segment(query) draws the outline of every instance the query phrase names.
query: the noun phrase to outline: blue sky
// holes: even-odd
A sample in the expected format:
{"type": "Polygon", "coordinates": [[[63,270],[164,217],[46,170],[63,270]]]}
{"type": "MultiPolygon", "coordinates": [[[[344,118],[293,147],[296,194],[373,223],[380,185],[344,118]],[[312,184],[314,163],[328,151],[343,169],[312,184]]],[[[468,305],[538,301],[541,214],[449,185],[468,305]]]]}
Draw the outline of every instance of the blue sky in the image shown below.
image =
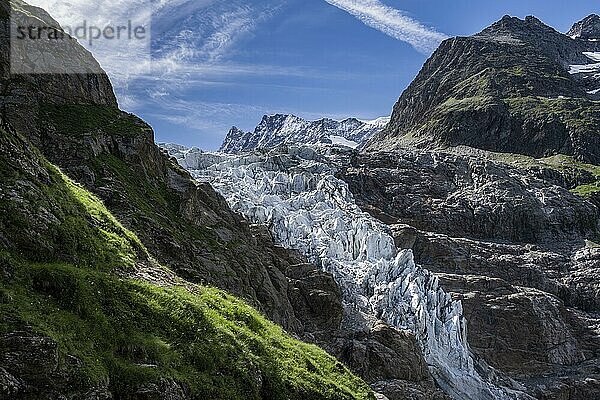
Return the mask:
{"type": "MultiPolygon", "coordinates": [[[[497,0],[491,1],[453,0],[155,0],[159,3],[152,22],[152,48],[154,59],[152,66],[132,74],[112,64],[109,57],[98,55],[102,64],[111,76],[122,108],[140,115],[155,128],[157,140],[193,145],[212,150],[218,148],[229,128],[234,125],[246,130],[253,129],[264,113],[291,113],[307,118],[331,117],[340,118],[353,116],[368,119],[389,115],[396,100],[417,73],[431,52],[444,37],[476,33],[506,14],[522,17],[534,15],[563,33],[575,22],[592,13],[600,12],[597,0],[579,0],[566,3],[562,0],[497,0]]],[[[138,2],[112,0],[108,9],[112,12],[138,2]]],[[[51,10],[63,9],[49,3],[59,0],[33,0],[51,10]]],[[[128,62],[136,64],[133,54],[128,62]]],[[[72,17],[73,11],[63,13],[72,17]]]]}

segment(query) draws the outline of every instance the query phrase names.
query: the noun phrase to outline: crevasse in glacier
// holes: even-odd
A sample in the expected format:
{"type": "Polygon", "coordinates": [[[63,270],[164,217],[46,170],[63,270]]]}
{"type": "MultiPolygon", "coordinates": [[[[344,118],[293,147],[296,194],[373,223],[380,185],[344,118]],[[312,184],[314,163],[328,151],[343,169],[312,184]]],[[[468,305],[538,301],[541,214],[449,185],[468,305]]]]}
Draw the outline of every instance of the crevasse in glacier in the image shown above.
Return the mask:
{"type": "Polygon", "coordinates": [[[397,250],[387,227],[360,209],[356,204],[346,184],[335,177],[335,168],[313,147],[292,147],[240,155],[205,153],[197,149],[187,150],[180,147],[166,145],[167,149],[196,179],[211,183],[225,198],[232,208],[255,223],[266,224],[277,242],[286,247],[300,251],[313,262],[332,274],[342,289],[346,309],[379,319],[398,328],[409,329],[416,335],[432,374],[443,389],[457,399],[502,399],[521,398],[520,392],[493,385],[478,373],[467,343],[466,321],[463,317],[461,303],[443,291],[434,275],[415,265],[411,250],[397,250]]]}

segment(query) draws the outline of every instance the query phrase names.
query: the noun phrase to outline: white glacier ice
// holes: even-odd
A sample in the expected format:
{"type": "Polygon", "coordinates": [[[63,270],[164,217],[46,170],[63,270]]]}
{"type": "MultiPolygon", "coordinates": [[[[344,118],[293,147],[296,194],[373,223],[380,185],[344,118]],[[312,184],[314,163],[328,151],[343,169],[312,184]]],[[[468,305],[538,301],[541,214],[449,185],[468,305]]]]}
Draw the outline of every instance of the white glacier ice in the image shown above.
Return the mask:
{"type": "Polygon", "coordinates": [[[286,247],[299,250],[313,262],[332,274],[342,289],[344,304],[348,312],[382,320],[396,327],[411,330],[416,335],[432,374],[442,389],[457,399],[476,400],[529,398],[521,392],[494,385],[480,375],[468,346],[466,325],[460,301],[454,301],[440,286],[434,275],[416,265],[411,250],[398,250],[387,227],[359,208],[345,183],[335,177],[336,170],[315,148],[295,147],[237,155],[202,152],[198,149],[186,150],[170,145],[166,148],[198,180],[211,183],[225,198],[231,207],[255,223],[268,225],[276,241],[286,247]]]}

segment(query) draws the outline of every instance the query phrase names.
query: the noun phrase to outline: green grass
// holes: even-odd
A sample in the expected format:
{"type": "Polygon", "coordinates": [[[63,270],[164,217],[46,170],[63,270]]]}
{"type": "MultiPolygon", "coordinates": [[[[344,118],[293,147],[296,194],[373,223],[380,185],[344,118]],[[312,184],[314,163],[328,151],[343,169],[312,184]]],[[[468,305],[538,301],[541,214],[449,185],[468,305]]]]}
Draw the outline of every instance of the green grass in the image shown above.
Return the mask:
{"type": "Polygon", "coordinates": [[[80,236],[92,245],[88,248],[75,248],[74,252],[78,253],[87,252],[95,257],[94,263],[98,264],[98,255],[103,264],[108,265],[117,263],[121,266],[126,265],[130,266],[134,264],[140,253],[148,254],[138,237],[132,232],[124,227],[106,208],[102,201],[79,185],[73,182],[56,167],[49,163],[48,167],[54,179],[58,180],[58,185],[48,188],[47,196],[61,200],[62,209],[73,207],[73,215],[68,219],[69,223],[64,224],[63,241],[77,243],[80,236]],[[84,221],[80,219],[81,213],[87,217],[84,221]],[[92,229],[93,234],[83,234],[92,229]]]}
{"type": "MultiPolygon", "coordinates": [[[[110,379],[112,391],[118,396],[130,392],[133,387],[167,377],[187,384],[197,398],[242,400],[262,398],[261,386],[268,391],[268,399],[371,399],[372,395],[368,387],[332,357],[317,347],[293,339],[246,304],[218,290],[201,287],[193,294],[183,287],[162,288],[134,280],[120,279],[106,272],[80,268],[67,264],[35,264],[18,262],[12,257],[16,278],[10,283],[0,285],[0,291],[8,301],[0,302],[2,318],[0,332],[28,327],[57,341],[62,355],[73,355],[84,362],[84,371],[77,379],[82,386],[110,379]]],[[[4,259],[11,259],[4,253],[4,259]]]]}
{"type": "Polygon", "coordinates": [[[123,112],[116,108],[110,106],[94,105],[47,105],[41,108],[41,120],[58,128],[64,134],[78,137],[87,134],[93,134],[101,132],[105,134],[135,137],[148,131],[150,127],[134,115],[123,112]]]}
{"type": "Polygon", "coordinates": [[[0,228],[19,250],[20,254],[34,261],[54,260],[90,266],[100,266],[110,268],[131,266],[139,256],[147,256],[146,250],[135,234],[123,227],[106,208],[100,200],[64,175],[60,170],[43,159],[38,152],[27,148],[23,141],[0,130],[0,164],[3,172],[0,176],[0,184],[3,190],[12,196],[0,196],[0,208],[2,212],[0,219],[0,228]]]}
{"type": "Polygon", "coordinates": [[[542,97],[517,97],[504,99],[513,115],[519,115],[530,119],[534,118],[538,120],[559,120],[566,125],[568,129],[587,130],[597,132],[600,125],[600,102],[594,102],[586,99],[564,98],[560,98],[554,99],[542,97]]]}
{"type": "Polygon", "coordinates": [[[598,193],[600,193],[600,182],[595,182],[597,183],[586,185],[581,185],[571,190],[571,192],[581,197],[586,198],[592,197],[594,195],[598,193]]]}
{"type": "Polygon", "coordinates": [[[514,165],[525,167],[545,167],[554,169],[560,171],[568,171],[579,170],[587,172],[600,180],[600,166],[584,163],[576,160],[571,156],[559,154],[544,158],[537,159],[533,157],[524,155],[509,153],[504,153],[486,152],[490,157],[496,160],[514,165]]]}
{"type": "Polygon", "coordinates": [[[111,154],[103,154],[93,160],[95,169],[105,169],[100,176],[114,176],[118,182],[123,183],[123,194],[134,207],[139,218],[151,218],[155,221],[173,237],[180,241],[186,241],[192,238],[203,241],[208,248],[215,248],[220,245],[213,231],[203,227],[195,226],[182,219],[180,214],[181,210],[180,197],[173,195],[169,189],[162,183],[152,183],[145,174],[141,173],[121,159],[111,154]]]}

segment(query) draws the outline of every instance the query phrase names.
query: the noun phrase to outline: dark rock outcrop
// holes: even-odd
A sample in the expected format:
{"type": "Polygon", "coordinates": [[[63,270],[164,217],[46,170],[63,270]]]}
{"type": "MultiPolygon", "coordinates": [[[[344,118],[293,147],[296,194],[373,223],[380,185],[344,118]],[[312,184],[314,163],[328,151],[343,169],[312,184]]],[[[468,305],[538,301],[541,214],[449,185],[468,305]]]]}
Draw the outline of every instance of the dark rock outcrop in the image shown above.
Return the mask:
{"type": "MultiPolygon", "coordinates": [[[[38,128],[36,121],[40,111],[40,104],[89,104],[116,107],[117,103],[108,75],[98,72],[102,69],[90,53],[74,41],[65,41],[68,52],[54,59],[53,63],[59,64],[88,66],[89,73],[68,74],[28,73],[11,74],[10,16],[24,19],[23,23],[25,27],[29,18],[44,22],[44,26],[60,26],[44,9],[29,5],[19,0],[9,2],[0,1],[0,110],[4,123],[10,123],[21,132],[29,132],[31,136],[35,136],[38,128]]],[[[35,55],[23,51],[18,54],[18,63],[23,65],[48,64],[40,61],[35,55]]],[[[39,26],[39,22],[32,25],[39,26]]],[[[39,140],[33,142],[38,144],[39,140]]]]}
{"type": "Polygon", "coordinates": [[[377,392],[383,395],[390,400],[402,400],[406,399],[425,400],[447,400],[451,398],[438,388],[429,371],[425,360],[413,333],[399,330],[382,322],[376,322],[370,330],[356,332],[348,327],[336,331],[317,334],[311,339],[345,364],[354,372],[363,378],[377,392]]]}

